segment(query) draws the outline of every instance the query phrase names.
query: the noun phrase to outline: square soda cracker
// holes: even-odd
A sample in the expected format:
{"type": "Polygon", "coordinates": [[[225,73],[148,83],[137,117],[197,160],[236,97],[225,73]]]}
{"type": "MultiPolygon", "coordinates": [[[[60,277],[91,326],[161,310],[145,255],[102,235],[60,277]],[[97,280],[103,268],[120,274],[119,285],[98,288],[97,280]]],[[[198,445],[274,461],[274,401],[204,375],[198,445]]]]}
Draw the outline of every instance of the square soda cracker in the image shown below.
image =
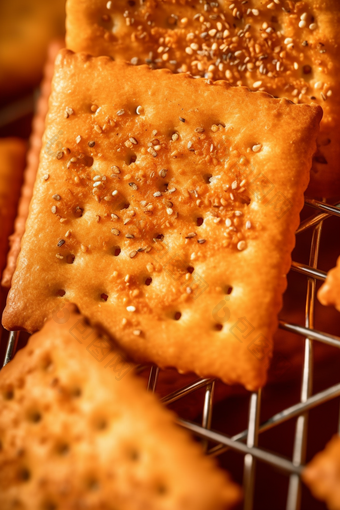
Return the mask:
{"type": "Polygon", "coordinates": [[[83,51],[94,56],[108,55],[117,60],[126,60],[136,64],[147,64],[152,68],[166,67],[174,72],[189,72],[193,75],[215,80],[226,79],[229,84],[247,86],[255,90],[264,90],[275,96],[287,98],[296,103],[319,104],[325,110],[317,143],[318,149],[314,156],[310,184],[306,194],[318,196],[340,196],[340,134],[338,127],[340,120],[339,82],[340,64],[340,34],[338,29],[340,22],[340,0],[310,0],[278,2],[274,1],[252,0],[245,2],[222,1],[213,3],[201,2],[197,0],[146,0],[142,2],[127,2],[123,0],[67,0],[67,47],[75,52],[83,51]]]}
{"type": "Polygon", "coordinates": [[[302,477],[304,481],[308,486],[314,496],[320,500],[325,502],[330,510],[340,510],[340,440],[339,436],[334,436],[322,452],[319,452],[307,466],[302,473],[302,477]]]}
{"type": "Polygon", "coordinates": [[[176,425],[174,414],[164,408],[133,374],[133,367],[115,347],[110,339],[89,326],[73,305],[68,304],[48,321],[40,332],[31,337],[29,342],[1,372],[0,377],[0,505],[3,510],[11,508],[58,508],[66,510],[77,508],[133,510],[144,508],[150,510],[227,510],[240,498],[240,490],[216,465],[212,459],[204,456],[200,446],[192,441],[187,433],[176,425]]]}
{"type": "Polygon", "coordinates": [[[114,62],[107,57],[94,58],[64,50],[57,57],[53,87],[43,143],[45,147],[60,131],[63,148],[53,156],[43,150],[21,250],[3,318],[6,329],[25,329],[32,332],[41,328],[48,314],[68,301],[75,302],[84,313],[107,330],[136,362],[153,362],[162,367],[175,367],[181,372],[193,371],[202,376],[215,376],[227,383],[240,383],[252,390],[264,385],[272,348],[272,335],[276,327],[297,227],[322,112],[320,107],[296,106],[283,99],[275,99],[263,92],[253,93],[245,88],[230,88],[224,81],[213,84],[184,75],[174,75],[167,70],[152,71],[146,67],[114,62]]]}
{"type": "MultiPolygon", "coordinates": [[[[30,138],[30,147],[27,156],[27,164],[24,174],[24,181],[21,189],[17,215],[15,221],[13,234],[9,237],[10,247],[7,258],[7,263],[2,275],[1,285],[8,288],[11,284],[11,280],[14,272],[18,255],[20,251],[21,238],[24,232],[30,201],[32,197],[34,184],[39,164],[39,156],[42,145],[42,138],[45,126],[45,119],[48,109],[48,101],[51,90],[51,84],[53,76],[55,59],[59,50],[65,46],[63,40],[55,40],[49,46],[47,59],[44,69],[44,78],[41,84],[39,98],[37,102],[36,112],[32,124],[32,132],[30,138]]],[[[47,144],[45,150],[50,150],[47,144]]]]}
{"type": "Polygon", "coordinates": [[[2,138],[0,141],[0,276],[5,264],[8,247],[8,237],[12,232],[14,220],[20,192],[20,187],[22,180],[22,176],[25,165],[27,145],[24,140],[17,138],[2,138]]]}
{"type": "Polygon", "coordinates": [[[326,306],[330,305],[334,305],[337,310],[340,311],[340,256],[337,261],[336,267],[332,269],[328,272],[326,280],[321,287],[318,292],[318,298],[321,303],[326,306]]]}

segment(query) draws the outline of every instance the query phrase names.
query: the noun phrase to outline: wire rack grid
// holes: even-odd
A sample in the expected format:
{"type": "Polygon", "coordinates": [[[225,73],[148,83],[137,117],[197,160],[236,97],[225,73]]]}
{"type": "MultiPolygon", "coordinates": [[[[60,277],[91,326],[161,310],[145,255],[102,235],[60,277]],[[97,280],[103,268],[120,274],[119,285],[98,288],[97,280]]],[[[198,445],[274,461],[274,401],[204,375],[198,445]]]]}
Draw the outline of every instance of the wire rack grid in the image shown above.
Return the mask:
{"type": "MultiPolygon", "coordinates": [[[[306,199],[304,204],[318,211],[301,223],[296,233],[298,235],[312,228],[312,237],[308,265],[292,261],[291,270],[303,274],[307,279],[307,289],[305,303],[305,322],[303,326],[280,320],[279,328],[304,338],[304,355],[300,401],[276,414],[261,423],[260,417],[261,409],[261,390],[250,394],[248,421],[248,428],[231,437],[223,433],[211,429],[215,383],[215,379],[200,379],[161,398],[164,404],[168,405],[186,397],[198,390],[204,388],[204,395],[201,425],[178,417],[178,424],[202,439],[203,447],[208,455],[217,456],[231,449],[244,455],[243,474],[244,510],[252,510],[254,505],[254,491],[256,475],[256,462],[260,461],[282,471],[289,477],[286,510],[301,510],[301,475],[305,461],[307,437],[308,411],[340,395],[340,383],[314,394],[312,393],[313,353],[313,340],[340,348],[340,338],[314,329],[314,309],[316,294],[316,280],[325,281],[326,273],[317,268],[323,222],[332,216],[340,218],[340,203],[331,205],[315,200],[306,199]],[[293,418],[297,418],[292,460],[258,447],[258,435],[293,418]]],[[[17,348],[19,336],[19,331],[12,331],[9,336],[3,367],[11,360],[17,348]]],[[[152,366],[149,373],[147,387],[149,391],[155,392],[160,371],[158,367],[152,366]]]]}

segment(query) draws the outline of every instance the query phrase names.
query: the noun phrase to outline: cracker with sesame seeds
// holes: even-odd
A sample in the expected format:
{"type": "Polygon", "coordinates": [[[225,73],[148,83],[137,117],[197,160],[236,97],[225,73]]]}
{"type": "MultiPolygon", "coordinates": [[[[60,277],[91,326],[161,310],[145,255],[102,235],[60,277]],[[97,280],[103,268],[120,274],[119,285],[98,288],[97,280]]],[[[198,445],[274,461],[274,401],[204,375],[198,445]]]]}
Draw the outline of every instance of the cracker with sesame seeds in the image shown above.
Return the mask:
{"type": "MultiPolygon", "coordinates": [[[[9,288],[11,284],[11,280],[15,269],[17,259],[20,249],[21,239],[25,229],[25,225],[28,214],[29,206],[33,191],[34,184],[39,163],[39,156],[42,144],[42,137],[44,132],[45,120],[48,108],[48,101],[50,93],[54,67],[54,62],[59,50],[64,47],[64,42],[60,40],[56,40],[49,45],[48,52],[48,56],[44,70],[44,78],[40,88],[41,92],[37,104],[36,113],[33,120],[32,127],[32,132],[30,138],[30,147],[27,156],[27,165],[24,174],[24,181],[21,190],[17,214],[14,225],[14,231],[9,238],[10,248],[7,258],[7,263],[2,275],[1,286],[9,288]]],[[[44,150],[49,150],[49,144],[47,144],[44,150]]],[[[48,174],[47,172],[44,179],[48,180],[48,174]]],[[[52,141],[57,143],[57,140],[52,141]]]]}
{"type": "Polygon", "coordinates": [[[5,328],[33,331],[41,328],[48,314],[68,301],[74,301],[84,313],[111,333],[125,350],[138,362],[153,362],[162,367],[175,367],[181,372],[193,371],[202,376],[215,376],[227,383],[240,383],[252,390],[264,385],[272,347],[272,335],[275,330],[297,225],[322,111],[318,106],[294,105],[283,99],[275,99],[263,92],[253,93],[247,89],[230,87],[224,82],[213,84],[184,75],[175,75],[166,70],[152,71],[146,67],[113,62],[109,57],[94,58],[64,50],[57,59],[43,145],[62,130],[63,157],[59,159],[43,150],[25,233],[3,319],[5,328]],[[137,106],[143,106],[143,114],[136,114],[137,106]],[[67,119],[66,108],[74,112],[67,119]],[[138,143],[129,145],[132,136],[138,143]],[[47,170],[51,178],[43,180],[47,170]]]}
{"type": "Polygon", "coordinates": [[[146,392],[143,382],[133,374],[133,367],[115,347],[110,338],[93,329],[75,309],[73,304],[56,313],[0,373],[0,506],[3,510],[11,508],[64,510],[77,508],[133,510],[147,509],[152,510],[228,510],[240,499],[240,490],[229,478],[228,474],[218,469],[214,460],[203,455],[201,447],[190,438],[188,433],[177,426],[174,414],[162,407],[154,394],[146,392]]]}
{"type": "Polygon", "coordinates": [[[340,310],[340,256],[337,261],[336,267],[332,269],[328,272],[326,280],[321,287],[318,292],[318,298],[321,303],[326,306],[334,305],[339,312],[340,310]]]}
{"type": "Polygon", "coordinates": [[[136,64],[147,64],[152,68],[166,67],[174,72],[186,72],[213,80],[226,79],[229,84],[247,86],[254,90],[264,90],[275,96],[285,97],[295,103],[318,104],[324,109],[324,115],[313,161],[310,185],[307,192],[310,196],[340,196],[340,137],[338,126],[340,119],[340,109],[338,76],[340,72],[340,37],[338,27],[340,23],[340,2],[336,0],[303,0],[298,2],[274,0],[251,0],[244,2],[240,0],[225,0],[218,2],[202,2],[198,0],[176,0],[172,1],[148,0],[141,2],[117,0],[67,0],[67,47],[74,51],[84,51],[95,56],[107,55],[136,64]]]}
{"type": "Polygon", "coordinates": [[[329,510],[340,510],[340,439],[338,435],[335,435],[329,442],[323,451],[318,453],[307,466],[302,473],[302,479],[310,489],[314,497],[326,503],[329,510]]]}
{"type": "Polygon", "coordinates": [[[24,140],[17,138],[2,138],[0,141],[0,276],[5,265],[8,248],[8,237],[12,232],[14,220],[20,192],[20,187],[25,164],[27,144],[24,140]]]}

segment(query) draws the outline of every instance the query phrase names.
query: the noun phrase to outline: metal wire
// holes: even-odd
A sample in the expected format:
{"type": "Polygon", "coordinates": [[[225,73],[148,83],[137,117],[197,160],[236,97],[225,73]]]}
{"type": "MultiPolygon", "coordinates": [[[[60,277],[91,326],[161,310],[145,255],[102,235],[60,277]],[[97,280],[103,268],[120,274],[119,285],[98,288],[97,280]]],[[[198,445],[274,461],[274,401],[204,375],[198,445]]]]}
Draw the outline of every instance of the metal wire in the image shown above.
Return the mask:
{"type": "MultiPolygon", "coordinates": [[[[301,397],[299,402],[277,413],[266,421],[260,424],[261,391],[250,394],[248,428],[231,437],[221,433],[211,430],[215,379],[200,379],[161,398],[164,404],[170,404],[188,396],[200,389],[205,388],[203,403],[202,425],[179,419],[178,424],[203,439],[203,446],[211,456],[216,456],[232,449],[244,455],[244,472],[243,481],[245,498],[244,503],[244,510],[252,510],[255,481],[255,467],[257,461],[264,462],[287,473],[290,478],[286,510],[300,510],[301,481],[307,437],[308,411],[340,395],[340,383],[312,395],[312,377],[313,341],[318,341],[340,349],[340,338],[314,329],[314,307],[316,287],[316,280],[325,281],[326,273],[317,268],[317,264],[322,225],[323,221],[332,216],[340,217],[340,204],[330,205],[314,200],[305,199],[306,205],[318,210],[318,214],[312,216],[300,224],[297,234],[313,228],[309,265],[293,262],[290,269],[307,277],[306,317],[304,326],[290,323],[283,320],[278,321],[280,328],[304,338],[305,344],[305,352],[302,376],[301,397]],[[258,435],[293,418],[297,418],[293,456],[292,461],[281,456],[258,447],[258,435]],[[208,450],[209,443],[215,444],[208,450]]],[[[4,364],[5,365],[12,359],[17,347],[19,332],[10,332],[4,364]]],[[[156,391],[159,372],[159,367],[151,366],[147,386],[150,391],[156,391]]],[[[138,367],[140,372],[150,367],[138,367]]],[[[340,412],[338,431],[340,435],[340,412]]]]}

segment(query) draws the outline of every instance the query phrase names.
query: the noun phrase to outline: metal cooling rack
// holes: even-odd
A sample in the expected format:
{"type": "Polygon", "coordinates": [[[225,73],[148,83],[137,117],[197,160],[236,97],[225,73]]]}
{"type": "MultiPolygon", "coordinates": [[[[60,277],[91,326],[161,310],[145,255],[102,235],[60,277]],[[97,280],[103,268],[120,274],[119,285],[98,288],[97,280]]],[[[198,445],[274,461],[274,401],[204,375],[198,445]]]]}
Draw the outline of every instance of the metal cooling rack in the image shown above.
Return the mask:
{"type": "MultiPolygon", "coordinates": [[[[305,455],[307,439],[307,418],[310,410],[340,395],[340,383],[312,395],[313,341],[317,341],[340,348],[340,338],[314,329],[314,311],[316,292],[316,280],[325,281],[326,273],[317,268],[323,221],[332,216],[340,217],[340,203],[331,205],[315,200],[306,199],[304,204],[318,211],[301,223],[296,233],[298,235],[308,229],[312,229],[312,238],[308,265],[292,261],[291,270],[305,275],[307,279],[307,288],[305,304],[305,326],[293,324],[283,320],[279,320],[279,328],[303,337],[305,344],[300,401],[276,414],[264,422],[260,423],[261,390],[250,394],[250,400],[248,420],[248,428],[231,437],[220,432],[211,430],[215,379],[201,379],[161,398],[163,403],[168,405],[185,397],[204,387],[205,392],[201,425],[178,418],[178,424],[203,440],[203,445],[208,455],[217,456],[230,449],[238,452],[244,456],[243,484],[244,496],[243,510],[252,510],[254,501],[255,473],[257,461],[263,462],[284,472],[289,478],[286,510],[299,510],[301,505],[301,475],[305,461],[305,455]],[[258,447],[259,434],[267,431],[293,418],[297,417],[292,460],[258,447]],[[212,443],[214,447],[207,448],[212,443]]],[[[11,360],[16,350],[20,332],[12,331],[9,336],[3,367],[11,360]]],[[[152,366],[150,370],[147,389],[154,392],[157,387],[159,368],[152,366]]]]}

